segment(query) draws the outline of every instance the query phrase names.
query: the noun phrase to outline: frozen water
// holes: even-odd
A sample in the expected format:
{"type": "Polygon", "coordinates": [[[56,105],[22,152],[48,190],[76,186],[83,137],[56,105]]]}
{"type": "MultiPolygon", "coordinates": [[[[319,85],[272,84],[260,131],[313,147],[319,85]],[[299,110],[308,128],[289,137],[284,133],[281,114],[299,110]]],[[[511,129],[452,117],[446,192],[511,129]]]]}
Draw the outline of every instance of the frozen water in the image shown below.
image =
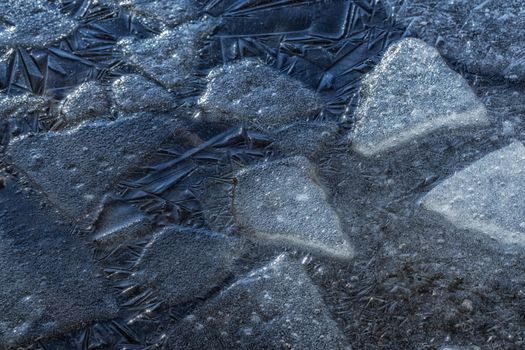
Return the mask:
{"type": "Polygon", "coordinates": [[[190,81],[195,78],[194,73],[199,61],[199,52],[206,37],[210,35],[215,28],[217,23],[215,19],[209,18],[204,18],[194,21],[185,23],[173,29],[166,30],[154,37],[142,40],[134,41],[128,39],[124,40],[119,44],[122,46],[125,58],[130,63],[135,66],[146,76],[167,88],[173,89],[182,87],[190,81]]]}
{"type": "MultiPolygon", "coordinates": [[[[498,76],[507,78],[512,81],[525,81],[525,52],[522,45],[525,40],[525,7],[522,0],[425,0],[418,1],[404,1],[404,12],[400,17],[409,27],[406,35],[421,37],[430,44],[436,46],[444,56],[452,60],[473,73],[483,74],[488,77],[498,76]]],[[[390,1],[399,3],[402,1],[390,1]]]]}
{"type": "Polygon", "coordinates": [[[80,241],[71,236],[71,228],[60,222],[60,218],[54,211],[39,206],[39,198],[23,192],[12,177],[7,177],[4,188],[0,190],[0,281],[0,349],[6,349],[39,338],[43,338],[84,326],[93,321],[115,317],[118,310],[111,290],[104,280],[103,274],[93,264],[91,251],[80,241]]]}
{"type": "Polygon", "coordinates": [[[516,243],[520,245],[525,245],[525,189],[525,148],[521,142],[514,142],[508,146],[493,152],[452,176],[434,188],[423,200],[423,206],[429,210],[439,213],[458,227],[482,232],[504,243],[516,243]]]}
{"type": "Polygon", "coordinates": [[[176,0],[178,1],[168,0],[110,0],[111,3],[116,3],[121,7],[132,12],[136,15],[143,18],[147,22],[159,22],[169,27],[173,27],[192,19],[196,18],[199,12],[199,8],[197,0],[176,0]]]}
{"type": "Polygon", "coordinates": [[[199,105],[205,110],[208,120],[243,121],[247,120],[263,126],[280,125],[290,123],[297,120],[315,116],[321,108],[321,100],[315,91],[309,89],[300,82],[256,60],[241,60],[212,70],[207,77],[208,82],[206,90],[199,100],[199,105]]]}
{"type": "Polygon", "coordinates": [[[363,155],[369,156],[388,151],[410,142],[416,142],[426,135],[443,128],[451,129],[469,126],[480,126],[488,124],[486,109],[476,96],[467,83],[460,75],[449,68],[435,49],[418,39],[407,38],[390,47],[377,67],[363,79],[361,91],[362,96],[356,114],[356,123],[353,135],[351,136],[352,148],[363,155]]]}
{"type": "Polygon", "coordinates": [[[0,120],[10,118],[22,118],[33,115],[45,114],[50,105],[50,101],[46,98],[28,93],[27,94],[17,95],[0,94],[0,120]]]}
{"type": "Polygon", "coordinates": [[[82,220],[94,213],[102,198],[118,181],[121,175],[134,166],[139,166],[142,159],[150,153],[154,152],[161,143],[172,134],[180,123],[164,116],[153,116],[146,113],[121,118],[113,122],[100,121],[82,124],[73,129],[45,134],[28,135],[12,140],[8,147],[7,153],[10,163],[23,172],[36,186],[42,190],[50,201],[74,220],[82,220]]]}
{"type": "Polygon", "coordinates": [[[173,349],[203,349],[212,344],[221,344],[224,348],[233,349],[351,349],[350,345],[331,317],[318,290],[299,263],[291,260],[285,255],[281,255],[264,267],[253,271],[224,290],[220,294],[194,313],[179,322],[168,341],[169,347],[173,349]]]}
{"type": "Polygon", "coordinates": [[[158,112],[168,111],[175,108],[177,104],[175,95],[156,83],[147,79],[140,75],[124,75],[113,83],[112,88],[113,94],[114,108],[120,112],[124,113],[145,111],[158,112]]]}
{"type": "Polygon", "coordinates": [[[52,2],[44,0],[5,0],[0,2],[0,46],[24,46],[26,47],[45,46],[63,38],[71,33],[77,26],[76,22],[61,13],[56,5],[52,2]]]}
{"type": "Polygon", "coordinates": [[[126,242],[145,235],[153,230],[153,226],[148,217],[140,210],[126,203],[106,200],[100,214],[97,218],[93,225],[93,241],[100,246],[106,246],[118,243],[126,242]]]}
{"type": "Polygon", "coordinates": [[[137,270],[131,277],[138,282],[155,290],[161,299],[172,305],[184,303],[200,297],[206,297],[209,292],[223,284],[226,279],[230,276],[234,260],[242,254],[243,248],[243,241],[237,238],[230,237],[204,230],[195,230],[179,227],[167,227],[154,235],[153,239],[148,243],[137,264],[137,270]]]}
{"type": "Polygon", "coordinates": [[[79,85],[70,93],[66,97],[61,103],[60,108],[60,112],[67,123],[77,123],[87,119],[105,115],[109,115],[111,102],[108,93],[107,88],[98,82],[94,81],[90,81],[79,85]]]}
{"type": "Polygon", "coordinates": [[[298,156],[247,167],[236,174],[237,184],[234,190],[233,201],[233,213],[239,232],[252,235],[263,240],[282,242],[320,253],[341,258],[350,258],[354,253],[341,228],[338,216],[327,200],[326,193],[315,181],[315,168],[306,158],[298,156]]]}

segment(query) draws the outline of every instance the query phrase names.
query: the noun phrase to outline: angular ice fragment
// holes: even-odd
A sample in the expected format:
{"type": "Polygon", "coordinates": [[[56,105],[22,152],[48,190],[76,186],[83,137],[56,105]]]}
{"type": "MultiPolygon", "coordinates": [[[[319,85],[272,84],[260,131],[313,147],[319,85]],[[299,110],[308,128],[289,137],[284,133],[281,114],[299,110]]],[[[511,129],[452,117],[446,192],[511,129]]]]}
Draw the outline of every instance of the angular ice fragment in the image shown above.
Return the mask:
{"type": "Polygon", "coordinates": [[[369,156],[387,151],[421,138],[439,129],[451,129],[470,126],[480,126],[488,124],[487,113],[485,108],[465,81],[460,75],[449,68],[436,50],[419,39],[407,38],[390,47],[377,67],[363,79],[361,91],[362,96],[356,114],[356,123],[352,139],[352,148],[365,156],[369,156]]]}
{"type": "Polygon", "coordinates": [[[280,125],[314,116],[320,110],[322,102],[316,92],[306,87],[299,81],[268,66],[258,60],[241,60],[212,70],[207,77],[208,82],[206,90],[199,100],[199,104],[207,114],[209,120],[248,120],[263,126],[280,125]]]}
{"type": "Polygon", "coordinates": [[[525,246],[525,148],[521,142],[514,142],[508,146],[487,155],[463,170],[455,174],[436,187],[426,195],[423,201],[423,206],[427,209],[441,215],[459,228],[474,230],[486,234],[495,239],[504,243],[516,243],[525,246]]]}
{"type": "Polygon", "coordinates": [[[36,339],[52,336],[83,327],[91,322],[117,317],[118,307],[112,291],[105,279],[102,272],[93,264],[92,251],[81,241],[71,235],[72,228],[61,223],[62,219],[53,211],[39,205],[40,198],[24,193],[14,179],[10,178],[6,182],[6,186],[0,192],[0,349],[17,348],[36,339]]]}
{"type": "Polygon", "coordinates": [[[240,255],[243,250],[243,241],[238,238],[230,237],[204,230],[191,229],[175,226],[166,228],[156,234],[152,240],[146,247],[137,264],[137,271],[132,275],[132,279],[155,290],[161,298],[171,305],[187,302],[199,297],[205,297],[210,291],[223,283],[230,275],[234,259],[240,255]]]}
{"type": "Polygon", "coordinates": [[[125,75],[115,81],[112,86],[114,106],[118,111],[126,113],[144,111],[159,112],[168,111],[175,108],[177,104],[175,99],[175,95],[156,83],[147,79],[140,75],[125,75]]]}
{"type": "Polygon", "coordinates": [[[346,239],[341,227],[339,217],[328,202],[324,191],[315,181],[315,171],[312,164],[304,157],[297,156],[253,166],[244,169],[236,174],[237,184],[234,190],[233,199],[233,215],[240,232],[245,232],[253,235],[263,240],[275,241],[301,247],[305,249],[335,257],[346,259],[353,257],[353,249],[346,239]]]}
{"type": "Polygon", "coordinates": [[[81,84],[70,93],[66,97],[61,103],[60,108],[61,113],[67,123],[73,123],[82,121],[91,118],[109,114],[110,106],[111,102],[106,88],[101,84],[95,81],[90,81],[81,84]]]}
{"type": "Polygon", "coordinates": [[[163,32],[152,38],[135,41],[125,40],[119,43],[123,49],[124,55],[128,62],[135,66],[146,76],[167,88],[174,89],[182,86],[194,77],[195,69],[199,59],[199,52],[203,43],[207,36],[211,35],[217,24],[216,19],[205,18],[204,19],[188,22],[177,27],[163,32]]]}
{"type": "Polygon", "coordinates": [[[347,339],[332,318],[318,290],[299,263],[291,260],[285,255],[281,255],[265,266],[253,271],[224,290],[216,297],[192,314],[178,323],[168,341],[169,349],[202,349],[212,344],[221,344],[224,349],[352,349],[347,339]]]}
{"type": "Polygon", "coordinates": [[[155,151],[160,144],[174,132],[179,123],[173,119],[145,114],[139,114],[134,116],[124,117],[112,122],[100,121],[82,124],[75,128],[46,134],[28,135],[12,140],[8,146],[7,154],[9,162],[24,173],[47,197],[50,201],[73,219],[81,221],[93,214],[102,198],[118,181],[121,175],[134,166],[140,165],[145,156],[155,151]]]}
{"type": "Polygon", "coordinates": [[[63,38],[71,33],[77,27],[77,23],[60,12],[56,4],[52,2],[44,0],[10,0],[10,1],[0,1],[0,46],[6,46],[43,47],[63,38]]]}

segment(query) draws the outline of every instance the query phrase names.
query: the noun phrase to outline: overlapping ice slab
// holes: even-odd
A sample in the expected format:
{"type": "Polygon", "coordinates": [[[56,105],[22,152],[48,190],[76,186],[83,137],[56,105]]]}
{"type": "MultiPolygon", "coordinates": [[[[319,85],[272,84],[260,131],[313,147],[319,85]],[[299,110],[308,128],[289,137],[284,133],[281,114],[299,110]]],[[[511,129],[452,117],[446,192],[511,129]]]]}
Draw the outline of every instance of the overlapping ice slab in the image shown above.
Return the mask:
{"type": "Polygon", "coordinates": [[[0,349],[14,348],[18,345],[27,343],[36,339],[61,334],[73,329],[84,327],[93,321],[116,317],[118,310],[111,288],[105,281],[102,271],[94,265],[91,251],[86,245],[71,234],[72,228],[62,222],[60,217],[50,208],[39,205],[40,198],[28,194],[17,185],[14,178],[8,177],[6,187],[0,190],[0,349]]]}
{"type": "Polygon", "coordinates": [[[169,349],[201,349],[213,344],[221,344],[225,349],[331,349],[350,350],[351,346],[332,318],[318,290],[299,263],[291,260],[285,255],[281,255],[263,267],[253,271],[224,290],[216,297],[195,312],[178,323],[168,341],[169,349]]]}
{"type": "Polygon", "coordinates": [[[244,169],[236,174],[237,185],[234,190],[233,201],[233,213],[235,222],[239,228],[239,232],[254,236],[262,240],[283,243],[330,256],[346,259],[353,257],[353,250],[341,228],[340,220],[337,214],[327,201],[327,197],[322,187],[315,182],[315,170],[313,166],[305,157],[298,156],[252,166],[244,169]]]}
{"type": "Polygon", "coordinates": [[[87,219],[95,213],[104,194],[110,191],[124,173],[134,166],[140,166],[143,159],[149,154],[156,151],[159,145],[171,135],[180,124],[175,119],[147,114],[138,114],[133,116],[123,117],[115,121],[99,121],[81,124],[76,128],[44,134],[30,134],[12,140],[8,146],[7,153],[8,162],[23,172],[25,176],[43,192],[50,202],[76,221],[87,219]]]}
{"type": "Polygon", "coordinates": [[[314,116],[321,109],[321,101],[316,92],[308,88],[298,81],[289,76],[274,69],[257,60],[248,59],[235,62],[212,70],[207,77],[208,83],[205,91],[199,100],[199,104],[207,114],[209,120],[251,121],[264,126],[282,125],[298,120],[314,116]]]}
{"type": "Polygon", "coordinates": [[[478,99],[467,83],[460,75],[449,68],[439,54],[437,50],[418,39],[409,38],[402,40],[388,49],[379,65],[363,79],[361,91],[361,99],[356,112],[356,123],[351,139],[353,149],[363,155],[370,156],[398,148],[410,142],[416,142],[431,133],[440,129],[452,129],[488,125],[487,113],[485,107],[478,99]]]}
{"type": "Polygon", "coordinates": [[[525,242],[525,148],[521,142],[514,142],[508,146],[487,155],[444,181],[427,194],[422,203],[425,208],[441,215],[457,227],[481,232],[503,243],[514,243],[524,246],[525,242]]]}

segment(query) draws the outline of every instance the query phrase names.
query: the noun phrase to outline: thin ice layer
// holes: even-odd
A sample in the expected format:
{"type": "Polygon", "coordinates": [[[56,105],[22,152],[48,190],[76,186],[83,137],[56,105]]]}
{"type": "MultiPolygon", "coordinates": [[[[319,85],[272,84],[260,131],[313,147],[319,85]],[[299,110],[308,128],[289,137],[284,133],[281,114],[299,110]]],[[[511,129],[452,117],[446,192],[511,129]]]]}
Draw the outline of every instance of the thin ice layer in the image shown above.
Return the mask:
{"type": "Polygon", "coordinates": [[[151,38],[136,41],[124,40],[120,43],[127,61],[136,67],[146,76],[167,88],[173,89],[184,86],[188,81],[194,78],[195,70],[199,60],[199,52],[203,44],[204,39],[212,33],[216,26],[216,20],[209,18],[205,18],[198,20],[186,23],[169,30],[164,31],[156,36],[151,38]]]}
{"type": "Polygon", "coordinates": [[[314,181],[315,172],[312,164],[304,157],[298,156],[252,166],[244,169],[237,173],[235,177],[237,184],[234,190],[233,201],[233,211],[235,222],[239,228],[239,232],[251,234],[263,240],[274,241],[300,247],[311,251],[341,258],[350,258],[353,254],[352,247],[347,241],[341,227],[340,221],[336,213],[327,200],[325,191],[314,181]]]}
{"type": "Polygon", "coordinates": [[[239,238],[228,237],[224,235],[203,230],[194,230],[175,226],[166,228],[156,234],[152,240],[146,247],[137,265],[137,270],[131,277],[139,283],[153,289],[161,299],[171,305],[181,304],[199,297],[205,297],[210,291],[219,286],[231,275],[232,264],[234,260],[242,251],[242,242],[239,238]]]}
{"type": "Polygon", "coordinates": [[[102,272],[93,264],[92,253],[85,244],[71,235],[72,228],[62,223],[56,213],[39,205],[39,198],[25,194],[12,177],[8,177],[6,188],[0,189],[0,281],[0,349],[6,348],[28,342],[36,338],[46,337],[60,334],[75,328],[80,328],[93,321],[115,317],[118,310],[112,291],[106,283],[102,272]]]}
{"type": "Polygon", "coordinates": [[[361,91],[361,100],[356,112],[356,123],[352,139],[352,148],[363,155],[369,156],[385,152],[421,138],[439,129],[451,129],[469,126],[488,125],[487,113],[485,108],[465,81],[460,75],[449,68],[440,56],[437,50],[418,39],[409,38],[402,40],[388,49],[379,65],[363,79],[361,91]]]}
{"type": "Polygon", "coordinates": [[[140,166],[144,157],[156,150],[161,143],[173,133],[179,123],[167,117],[147,114],[140,114],[121,118],[112,122],[98,121],[84,124],[72,129],[44,134],[28,135],[12,140],[7,148],[8,162],[24,173],[47,197],[51,202],[74,220],[81,220],[93,214],[104,194],[108,192],[124,173],[134,166],[140,166]]]}
{"type": "Polygon", "coordinates": [[[300,119],[306,119],[315,115],[321,109],[321,100],[314,90],[309,89],[299,81],[268,66],[258,60],[242,60],[212,70],[207,77],[208,82],[205,92],[199,100],[199,104],[207,114],[209,120],[251,121],[264,126],[285,124],[300,119]]]}
{"type": "Polygon", "coordinates": [[[423,200],[423,206],[427,209],[441,215],[460,228],[475,230],[486,234],[503,243],[516,243],[520,245],[525,245],[525,200],[525,148],[521,142],[516,142],[489,154],[463,170],[455,174],[434,188],[423,200]]]}
{"type": "Polygon", "coordinates": [[[203,349],[212,344],[221,344],[225,349],[352,349],[347,340],[331,317],[316,286],[312,282],[300,264],[282,255],[265,266],[253,271],[224,290],[216,297],[195,312],[178,323],[168,341],[169,349],[203,349]]]}
{"type": "Polygon", "coordinates": [[[56,4],[52,2],[44,0],[11,0],[0,2],[0,46],[26,46],[24,47],[46,46],[69,35],[77,26],[76,22],[60,12],[56,4]]]}
{"type": "Polygon", "coordinates": [[[132,75],[124,75],[112,83],[112,88],[114,108],[120,112],[126,113],[144,111],[159,112],[173,110],[177,105],[176,98],[174,94],[154,82],[147,79],[140,75],[130,74],[132,75]]]}

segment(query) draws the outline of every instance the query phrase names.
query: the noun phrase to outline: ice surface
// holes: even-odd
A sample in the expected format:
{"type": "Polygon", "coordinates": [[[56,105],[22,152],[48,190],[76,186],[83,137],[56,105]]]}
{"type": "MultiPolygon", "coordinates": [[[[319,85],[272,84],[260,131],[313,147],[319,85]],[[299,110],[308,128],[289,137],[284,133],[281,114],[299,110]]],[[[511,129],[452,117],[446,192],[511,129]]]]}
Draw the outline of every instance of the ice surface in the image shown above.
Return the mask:
{"type": "Polygon", "coordinates": [[[73,129],[45,134],[28,135],[12,140],[8,147],[7,155],[10,163],[23,172],[36,186],[42,190],[50,201],[74,220],[82,220],[94,212],[103,195],[110,190],[123,174],[133,166],[139,166],[144,157],[155,150],[180,124],[174,120],[166,117],[147,114],[139,114],[120,118],[113,122],[100,121],[82,124],[73,129]]]}
{"type": "Polygon", "coordinates": [[[61,223],[55,212],[39,205],[40,199],[21,191],[14,178],[8,177],[4,188],[0,192],[0,350],[38,338],[42,338],[62,333],[75,328],[80,328],[93,321],[115,317],[118,310],[110,288],[104,281],[103,273],[93,265],[92,253],[84,244],[71,235],[71,228],[61,223]]]}
{"type": "Polygon", "coordinates": [[[237,185],[234,190],[233,201],[233,213],[240,232],[254,235],[263,240],[275,241],[301,247],[311,251],[341,258],[350,258],[353,254],[352,248],[341,229],[339,218],[328,202],[324,191],[315,181],[315,168],[306,158],[297,156],[245,168],[236,174],[237,185]]]}
{"type": "Polygon", "coordinates": [[[111,0],[109,1],[117,4],[121,7],[144,19],[146,22],[160,22],[169,27],[173,27],[191,19],[196,18],[199,12],[198,0],[178,0],[176,1],[170,0],[111,0]]]}
{"type": "Polygon", "coordinates": [[[175,328],[167,343],[170,349],[205,349],[211,344],[221,344],[224,349],[352,349],[337,325],[331,318],[320,294],[300,264],[282,255],[270,263],[234,283],[201,308],[181,321],[175,328]]]}
{"type": "Polygon", "coordinates": [[[93,223],[93,232],[92,239],[100,246],[110,246],[116,243],[128,242],[141,236],[145,235],[153,230],[153,225],[147,216],[137,208],[123,202],[107,200],[104,204],[103,208],[97,218],[96,222],[93,223]]]}
{"type": "Polygon", "coordinates": [[[40,0],[5,0],[0,2],[0,46],[23,46],[27,47],[44,46],[48,45],[70,34],[77,27],[77,23],[60,12],[56,4],[50,1],[40,0]]]}
{"type": "Polygon", "coordinates": [[[112,87],[114,106],[118,111],[126,113],[144,111],[158,112],[169,111],[177,106],[175,95],[156,83],[147,79],[140,75],[124,75],[113,83],[112,87]]]}
{"type": "Polygon", "coordinates": [[[459,228],[469,229],[482,232],[503,243],[515,243],[525,246],[525,148],[521,142],[514,142],[508,146],[493,152],[452,176],[434,188],[423,200],[423,205],[426,209],[439,213],[459,228]]]}
{"type": "Polygon", "coordinates": [[[111,101],[106,87],[95,81],[90,81],[79,85],[70,93],[66,97],[61,103],[60,108],[61,113],[67,123],[76,123],[87,119],[105,115],[109,115],[111,101]]]}
{"type": "Polygon", "coordinates": [[[420,37],[432,45],[436,45],[442,54],[473,73],[483,74],[488,77],[499,76],[514,81],[525,81],[525,52],[522,45],[525,40],[525,7],[522,0],[437,0],[420,0],[410,2],[404,1],[405,13],[399,17],[409,26],[407,35],[420,37]]]}
{"type": "Polygon", "coordinates": [[[470,126],[480,126],[488,124],[486,109],[478,99],[467,83],[460,75],[449,68],[440,56],[437,50],[418,39],[409,38],[402,40],[388,49],[379,65],[363,79],[361,91],[361,100],[356,112],[356,124],[352,137],[352,148],[363,155],[369,156],[388,151],[410,142],[414,142],[439,129],[451,129],[470,126]]]}
{"type": "Polygon", "coordinates": [[[319,96],[314,91],[309,89],[300,82],[256,60],[242,60],[213,70],[207,76],[208,83],[205,92],[199,100],[199,104],[206,113],[209,120],[251,121],[263,126],[281,125],[297,120],[315,116],[320,109],[322,103],[319,96]]]}
{"type": "Polygon", "coordinates": [[[49,107],[50,103],[48,99],[44,97],[35,95],[29,93],[20,95],[8,95],[2,93],[0,96],[0,120],[10,118],[22,118],[33,115],[45,114],[46,111],[49,107]]]}
{"type": "Polygon", "coordinates": [[[230,276],[233,262],[243,251],[243,241],[238,238],[230,237],[204,230],[194,230],[175,226],[166,228],[155,234],[151,242],[147,245],[142,254],[137,265],[137,271],[130,277],[139,283],[151,288],[157,292],[161,300],[166,301],[170,306],[190,301],[200,297],[206,297],[207,293],[221,285],[230,276]]]}
{"type": "Polygon", "coordinates": [[[145,75],[167,88],[173,89],[184,86],[188,81],[194,78],[195,70],[199,60],[199,52],[203,44],[204,39],[212,33],[216,26],[217,22],[214,18],[204,18],[202,19],[185,23],[173,29],[166,30],[154,37],[142,40],[134,41],[128,39],[124,40],[119,44],[122,46],[125,58],[130,63],[135,66],[145,75]]]}

